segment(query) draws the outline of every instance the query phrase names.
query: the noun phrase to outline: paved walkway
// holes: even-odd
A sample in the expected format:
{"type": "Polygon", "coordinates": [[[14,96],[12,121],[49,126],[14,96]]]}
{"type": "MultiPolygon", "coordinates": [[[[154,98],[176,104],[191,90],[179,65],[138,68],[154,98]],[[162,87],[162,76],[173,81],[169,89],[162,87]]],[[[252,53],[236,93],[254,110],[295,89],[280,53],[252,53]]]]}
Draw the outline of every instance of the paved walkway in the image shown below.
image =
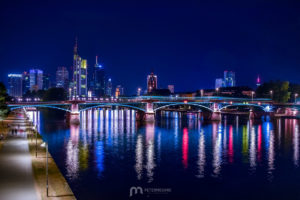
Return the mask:
{"type": "Polygon", "coordinates": [[[9,134],[0,151],[0,200],[34,200],[38,199],[37,196],[34,184],[34,177],[32,169],[32,164],[31,157],[28,146],[28,141],[25,133],[20,132],[16,134],[9,134]]]}

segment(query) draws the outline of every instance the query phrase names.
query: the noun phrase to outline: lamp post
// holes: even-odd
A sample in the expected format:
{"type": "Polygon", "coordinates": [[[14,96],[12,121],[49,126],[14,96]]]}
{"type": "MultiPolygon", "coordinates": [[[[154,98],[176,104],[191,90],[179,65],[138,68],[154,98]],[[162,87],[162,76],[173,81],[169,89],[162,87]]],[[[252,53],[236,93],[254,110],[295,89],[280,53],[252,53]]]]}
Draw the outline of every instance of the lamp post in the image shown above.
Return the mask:
{"type": "Polygon", "coordinates": [[[273,98],[273,90],[270,90],[271,101],[273,98]]]}
{"type": "Polygon", "coordinates": [[[251,93],[252,97],[252,101],[253,103],[254,94],[256,93],[253,91],[251,93]]]}
{"type": "Polygon", "coordinates": [[[295,103],[296,105],[298,93],[295,93],[295,103]]]}
{"type": "Polygon", "coordinates": [[[216,88],[216,92],[218,96],[219,88],[216,88]]]}
{"type": "Polygon", "coordinates": [[[48,144],[46,141],[46,188],[47,198],[48,196],[48,189],[49,191],[48,187],[49,189],[48,184],[48,144]]]}
{"type": "Polygon", "coordinates": [[[200,91],[200,96],[203,97],[203,94],[204,90],[202,88],[200,91]]]}
{"type": "Polygon", "coordinates": [[[35,129],[35,133],[36,145],[36,150],[35,148],[36,152],[36,159],[37,157],[37,131],[35,129]]]}

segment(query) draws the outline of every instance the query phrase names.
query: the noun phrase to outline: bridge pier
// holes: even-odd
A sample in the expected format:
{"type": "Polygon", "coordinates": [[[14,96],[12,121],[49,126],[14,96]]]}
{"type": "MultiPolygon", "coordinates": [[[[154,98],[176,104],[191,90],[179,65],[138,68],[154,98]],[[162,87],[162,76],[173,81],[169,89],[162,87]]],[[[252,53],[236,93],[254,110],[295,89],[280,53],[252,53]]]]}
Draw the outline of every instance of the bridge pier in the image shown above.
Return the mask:
{"type": "Polygon", "coordinates": [[[80,124],[80,118],[79,114],[71,114],[70,117],[70,124],[80,124]]]}
{"type": "Polygon", "coordinates": [[[136,117],[135,117],[137,121],[150,122],[154,122],[155,120],[155,114],[154,112],[150,112],[146,113],[141,111],[136,111],[135,113],[136,117]]]}
{"type": "Polygon", "coordinates": [[[211,120],[214,121],[221,121],[222,115],[221,117],[221,112],[219,111],[214,111],[213,113],[212,111],[211,120]]]}
{"type": "Polygon", "coordinates": [[[154,122],[155,120],[155,113],[153,109],[153,103],[151,102],[147,102],[146,107],[146,111],[144,115],[144,121],[149,122],[154,122]]]}
{"type": "Polygon", "coordinates": [[[78,103],[72,103],[71,106],[71,110],[70,108],[71,112],[70,119],[70,124],[80,124],[79,108],[78,103]]]}
{"type": "Polygon", "coordinates": [[[145,113],[144,121],[149,122],[154,122],[155,120],[155,113],[154,112],[152,113],[145,113]]]}
{"type": "Polygon", "coordinates": [[[215,111],[213,112],[202,112],[201,114],[201,118],[206,121],[206,120],[217,121],[221,121],[222,117],[221,112],[219,111],[215,111]]]}

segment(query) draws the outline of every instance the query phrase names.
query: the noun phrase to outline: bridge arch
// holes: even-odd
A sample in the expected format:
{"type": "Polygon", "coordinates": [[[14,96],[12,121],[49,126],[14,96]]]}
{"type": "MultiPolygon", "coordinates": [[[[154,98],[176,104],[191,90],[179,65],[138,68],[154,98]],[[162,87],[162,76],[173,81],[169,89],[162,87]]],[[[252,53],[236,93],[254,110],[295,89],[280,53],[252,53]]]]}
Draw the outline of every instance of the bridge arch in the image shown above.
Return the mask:
{"type": "Polygon", "coordinates": [[[52,105],[24,105],[20,106],[9,106],[10,110],[13,110],[25,108],[37,108],[39,107],[44,108],[48,108],[60,110],[67,112],[70,112],[71,114],[71,110],[67,109],[52,105]]]}
{"type": "Polygon", "coordinates": [[[271,106],[265,106],[265,107],[261,105],[255,104],[230,104],[225,106],[224,106],[220,108],[220,112],[221,111],[227,108],[232,107],[255,107],[259,108],[263,111],[265,112],[269,112],[271,108],[269,107],[271,106]]]}
{"type": "Polygon", "coordinates": [[[164,108],[170,107],[170,106],[185,105],[189,105],[198,107],[203,108],[212,112],[214,112],[214,110],[209,107],[199,104],[193,103],[187,103],[181,102],[179,103],[173,103],[162,106],[159,107],[154,109],[153,111],[155,112],[164,108]]]}
{"type": "Polygon", "coordinates": [[[112,103],[107,103],[103,104],[100,104],[93,106],[78,110],[80,111],[78,112],[81,112],[95,108],[97,108],[109,106],[117,106],[121,107],[130,108],[136,110],[143,111],[141,112],[146,112],[146,110],[142,108],[139,107],[126,104],[112,103]]]}

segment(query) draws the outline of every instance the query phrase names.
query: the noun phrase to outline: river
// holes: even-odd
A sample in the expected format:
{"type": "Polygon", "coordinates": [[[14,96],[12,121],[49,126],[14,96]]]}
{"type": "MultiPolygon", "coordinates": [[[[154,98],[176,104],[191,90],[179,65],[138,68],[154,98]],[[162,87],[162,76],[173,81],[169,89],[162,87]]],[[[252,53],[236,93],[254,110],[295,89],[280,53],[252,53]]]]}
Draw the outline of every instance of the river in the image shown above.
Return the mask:
{"type": "Polygon", "coordinates": [[[66,123],[64,113],[60,111],[31,111],[30,115],[45,141],[49,142],[49,151],[78,199],[211,199],[300,199],[299,138],[299,120],[291,119],[261,120],[255,121],[239,118],[234,118],[217,122],[204,122],[191,115],[179,118],[177,113],[173,113],[153,123],[141,124],[137,123],[131,111],[94,109],[86,111],[81,114],[81,122],[79,126],[66,123]]]}

